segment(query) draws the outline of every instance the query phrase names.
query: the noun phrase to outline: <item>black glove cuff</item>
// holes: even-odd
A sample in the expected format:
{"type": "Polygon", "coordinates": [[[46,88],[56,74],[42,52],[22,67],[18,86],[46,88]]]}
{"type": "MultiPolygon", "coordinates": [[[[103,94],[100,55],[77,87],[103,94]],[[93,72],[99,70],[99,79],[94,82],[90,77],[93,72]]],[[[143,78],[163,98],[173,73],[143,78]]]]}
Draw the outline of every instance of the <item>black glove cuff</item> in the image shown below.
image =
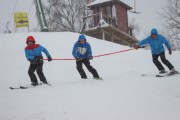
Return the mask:
{"type": "Polygon", "coordinates": [[[48,57],[48,61],[52,61],[52,59],[50,55],[48,57]]]}

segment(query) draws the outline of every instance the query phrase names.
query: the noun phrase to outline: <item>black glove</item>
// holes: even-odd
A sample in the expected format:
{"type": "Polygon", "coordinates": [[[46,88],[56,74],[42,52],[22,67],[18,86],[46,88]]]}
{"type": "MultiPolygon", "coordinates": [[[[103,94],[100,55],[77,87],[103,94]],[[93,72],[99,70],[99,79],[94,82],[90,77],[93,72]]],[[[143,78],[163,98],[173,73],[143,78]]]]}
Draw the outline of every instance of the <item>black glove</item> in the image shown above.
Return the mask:
{"type": "Polygon", "coordinates": [[[93,56],[89,56],[88,59],[93,60],[93,56]]]}
{"type": "Polygon", "coordinates": [[[83,59],[81,58],[76,58],[75,57],[76,61],[79,61],[83,59]]]}
{"type": "Polygon", "coordinates": [[[138,48],[139,50],[139,46],[136,44],[132,46],[137,50],[138,48]]]}
{"type": "Polygon", "coordinates": [[[52,61],[52,59],[50,55],[48,57],[48,61],[52,61]]]}
{"type": "Polygon", "coordinates": [[[170,56],[172,54],[172,50],[171,49],[168,49],[169,51],[170,56]]]}
{"type": "Polygon", "coordinates": [[[37,61],[34,59],[29,59],[31,65],[32,64],[37,64],[37,61]]]}

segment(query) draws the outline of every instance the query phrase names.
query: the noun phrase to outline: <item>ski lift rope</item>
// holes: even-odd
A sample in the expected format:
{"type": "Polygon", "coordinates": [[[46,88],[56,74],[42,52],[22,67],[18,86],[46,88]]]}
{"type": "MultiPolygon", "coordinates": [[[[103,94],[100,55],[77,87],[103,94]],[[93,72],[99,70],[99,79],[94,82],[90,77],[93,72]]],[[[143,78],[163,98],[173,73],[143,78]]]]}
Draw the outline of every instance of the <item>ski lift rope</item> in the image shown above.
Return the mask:
{"type": "MultiPolygon", "coordinates": [[[[32,0],[32,2],[29,9],[28,13],[28,17],[29,19],[29,15],[31,11],[31,9],[34,4],[34,1],[33,3],[34,0],[32,0]]],[[[23,27],[23,31],[24,33],[24,29],[23,27]]]]}
{"type": "Polygon", "coordinates": [[[18,0],[16,0],[14,7],[9,20],[8,22],[10,22],[14,13],[14,11],[16,7],[18,0]]]}
{"type": "MultiPolygon", "coordinates": [[[[6,23],[9,24],[12,19],[12,17],[16,8],[18,1],[19,0],[16,0],[13,10],[11,13],[11,15],[8,22],[6,23]]],[[[32,1],[30,8],[28,12],[28,18],[29,16],[30,11],[31,13],[31,9],[33,5],[33,0],[32,1]]],[[[24,29],[23,30],[24,32],[24,29]]]]}
{"type": "Polygon", "coordinates": [[[9,34],[10,32],[11,34],[11,32],[8,27],[8,23],[9,24],[11,20],[15,9],[17,4],[17,0],[16,0],[13,10],[9,19],[9,21],[7,21],[6,28],[9,34]]]}
{"type": "Polygon", "coordinates": [[[34,4],[34,1],[33,3],[34,0],[32,0],[32,2],[30,8],[28,12],[28,18],[29,16],[29,15],[31,11],[31,9],[34,4]]]}

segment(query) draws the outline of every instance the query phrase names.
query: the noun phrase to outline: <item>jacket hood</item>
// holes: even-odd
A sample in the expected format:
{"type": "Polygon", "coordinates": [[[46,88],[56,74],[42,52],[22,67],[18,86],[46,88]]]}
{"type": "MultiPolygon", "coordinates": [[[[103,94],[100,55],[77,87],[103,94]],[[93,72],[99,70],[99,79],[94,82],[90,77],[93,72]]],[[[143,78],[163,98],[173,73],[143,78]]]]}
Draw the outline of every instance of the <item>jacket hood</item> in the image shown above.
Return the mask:
{"type": "Polygon", "coordinates": [[[151,31],[151,35],[154,34],[158,35],[158,32],[156,28],[153,28],[151,31]]]}
{"type": "Polygon", "coordinates": [[[80,42],[80,40],[85,40],[86,42],[86,37],[83,35],[79,35],[78,42],[80,42]]]}
{"type": "Polygon", "coordinates": [[[28,36],[26,40],[26,44],[30,41],[34,42],[35,43],[36,42],[33,36],[28,36]]]}

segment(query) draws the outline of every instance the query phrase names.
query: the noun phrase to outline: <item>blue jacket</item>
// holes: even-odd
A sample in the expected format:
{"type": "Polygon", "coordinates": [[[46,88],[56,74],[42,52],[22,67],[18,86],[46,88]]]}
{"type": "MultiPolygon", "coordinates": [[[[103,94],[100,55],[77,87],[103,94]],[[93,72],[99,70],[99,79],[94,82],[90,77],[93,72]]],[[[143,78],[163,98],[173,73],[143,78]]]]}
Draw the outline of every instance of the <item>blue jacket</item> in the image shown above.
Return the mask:
{"type": "Polygon", "coordinates": [[[151,48],[151,53],[154,54],[159,54],[165,51],[163,44],[165,44],[168,49],[171,49],[171,47],[169,43],[166,39],[166,38],[159,34],[158,35],[157,28],[156,30],[155,28],[151,30],[151,34],[155,34],[158,36],[156,37],[158,38],[154,39],[150,36],[143,40],[139,42],[138,41],[138,46],[141,46],[145,44],[149,44],[151,48]]]}
{"type": "Polygon", "coordinates": [[[86,41],[86,37],[84,35],[80,35],[77,42],[75,43],[72,51],[72,54],[74,57],[75,58],[88,59],[86,58],[92,57],[92,53],[90,44],[86,41]],[[81,39],[85,40],[85,43],[83,44],[80,43],[80,40],[83,40],[81,39]]]}
{"type": "Polygon", "coordinates": [[[34,60],[35,58],[35,56],[39,56],[43,57],[42,54],[43,51],[45,53],[47,57],[50,56],[48,51],[46,50],[47,49],[42,46],[38,44],[34,44],[31,46],[27,46],[25,49],[25,54],[27,59],[30,60],[34,60]]]}

